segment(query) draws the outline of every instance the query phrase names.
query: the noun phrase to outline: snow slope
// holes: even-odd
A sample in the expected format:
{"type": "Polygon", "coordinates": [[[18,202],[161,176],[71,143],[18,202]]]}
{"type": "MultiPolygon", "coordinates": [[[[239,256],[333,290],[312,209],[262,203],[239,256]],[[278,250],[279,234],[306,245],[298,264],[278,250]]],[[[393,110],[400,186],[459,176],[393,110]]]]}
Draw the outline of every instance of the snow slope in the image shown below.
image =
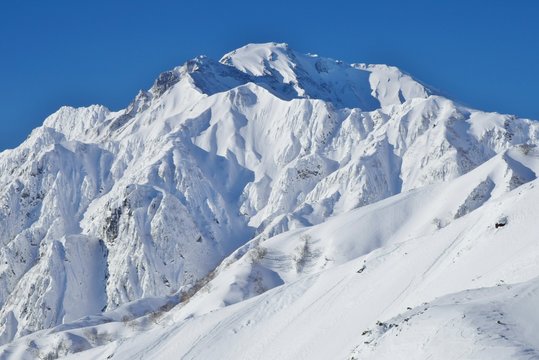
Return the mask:
{"type": "MultiPolygon", "coordinates": [[[[19,148],[0,153],[0,329],[3,357],[58,356],[85,350],[80,356],[156,357],[229,358],[330,358],[392,354],[392,329],[372,331],[367,345],[360,334],[375,322],[403,316],[403,304],[414,307],[447,295],[440,303],[458,312],[476,314],[476,307],[451,305],[450,294],[504,284],[531,282],[514,289],[533,289],[537,258],[533,223],[539,126],[535,121],[469,109],[441,96],[392,66],[347,63],[293,51],[285,44],[250,44],[225,55],[219,62],[201,56],[160,75],[150,90],[140,92],[126,109],[114,113],[99,105],[77,109],[65,107],[49,117],[19,148]],[[245,345],[253,338],[263,338],[245,353],[245,345]]],[[[471,297],[480,303],[488,291],[476,290],[471,297]]],[[[421,316],[417,330],[434,320],[421,316]]],[[[468,345],[472,354],[486,337],[468,345]]],[[[523,342],[519,328],[509,335],[523,342]]],[[[510,304],[500,292],[499,304],[510,304]]],[[[414,329],[408,336],[419,339],[414,329]]]]}
{"type": "MultiPolygon", "coordinates": [[[[285,233],[261,243],[224,268],[197,294],[166,313],[154,312],[146,317],[127,321],[114,314],[103,324],[95,325],[85,318],[71,328],[63,326],[31,335],[3,348],[4,353],[27,357],[63,353],[59,344],[84,343],[88,351],[73,354],[73,358],[157,359],[168,358],[203,359],[209,358],[240,359],[415,358],[529,359],[537,355],[537,292],[539,269],[539,245],[536,240],[538,210],[536,205],[539,194],[536,179],[509,192],[490,199],[480,208],[455,219],[440,229],[429,223],[433,217],[454,208],[459,201],[440,203],[448,195],[436,185],[394,197],[333,218],[322,224],[306,229],[285,233]],[[272,277],[284,284],[250,299],[228,304],[238,294],[247,294],[247,283],[255,288],[261,281],[248,276],[258,274],[265,285],[272,277]],[[310,255],[302,258],[296,253],[309,238],[310,255]],[[379,223],[380,214],[384,214],[386,227],[379,223]],[[387,211],[402,206],[410,211],[387,211]],[[496,228],[502,219],[507,225],[496,228]],[[421,207],[416,202],[432,205],[421,207]]],[[[485,163],[486,172],[480,168],[448,184],[451,193],[465,195],[470,183],[481,180],[485,174],[492,178],[504,173],[503,167],[485,163]]],[[[519,149],[508,153],[533,172],[539,170],[539,153],[536,149],[526,155],[519,149]]],[[[494,187],[507,185],[502,181],[494,187]]]]}
{"type": "MultiPolygon", "coordinates": [[[[336,218],[306,231],[312,238],[313,253],[317,251],[321,260],[338,250],[351,259],[338,266],[293,279],[289,283],[250,300],[201,315],[186,306],[176,308],[168,325],[122,343],[99,349],[100,354],[115,354],[114,358],[158,358],[179,356],[183,358],[280,359],[375,358],[394,357],[421,359],[432,358],[528,358],[537,356],[537,340],[534,334],[537,329],[537,277],[539,273],[537,233],[537,180],[490,201],[479,211],[472,212],[427,235],[397,240],[365,255],[351,254],[349,249],[363,243],[376,241],[374,234],[365,233],[364,214],[378,210],[375,204],[336,218]],[[496,229],[495,225],[503,216],[508,225],[496,229]],[[337,248],[334,241],[341,241],[337,248]]],[[[300,244],[302,240],[300,234],[291,234],[286,242],[277,238],[264,242],[261,246],[269,248],[260,262],[284,273],[282,262],[276,265],[274,251],[300,244]]],[[[413,203],[412,196],[439,203],[429,191],[419,191],[407,198],[391,199],[390,209],[398,202],[413,203]]],[[[413,206],[412,218],[433,219],[431,209],[413,206]]],[[[235,290],[241,283],[241,271],[235,270],[235,290]]],[[[385,212],[388,222],[403,212],[385,212]]],[[[377,227],[371,218],[370,226],[377,227]]],[[[315,256],[308,260],[317,263],[315,256]]]]}

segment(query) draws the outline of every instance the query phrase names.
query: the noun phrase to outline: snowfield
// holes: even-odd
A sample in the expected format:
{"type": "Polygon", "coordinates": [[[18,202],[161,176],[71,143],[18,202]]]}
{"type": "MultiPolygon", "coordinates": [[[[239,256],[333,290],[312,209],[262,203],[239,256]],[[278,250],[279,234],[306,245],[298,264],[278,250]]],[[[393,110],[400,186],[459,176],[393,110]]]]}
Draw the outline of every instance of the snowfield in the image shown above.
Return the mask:
{"type": "Polygon", "coordinates": [[[470,109],[443,97],[393,66],[353,64],[295,52],[285,44],[251,44],[225,55],[219,62],[201,56],[160,75],[150,90],[140,92],[126,109],[116,112],[97,105],[77,109],[65,107],[49,117],[17,149],[0,152],[0,359],[59,358],[94,359],[539,359],[539,205],[539,122],[470,109]]]}

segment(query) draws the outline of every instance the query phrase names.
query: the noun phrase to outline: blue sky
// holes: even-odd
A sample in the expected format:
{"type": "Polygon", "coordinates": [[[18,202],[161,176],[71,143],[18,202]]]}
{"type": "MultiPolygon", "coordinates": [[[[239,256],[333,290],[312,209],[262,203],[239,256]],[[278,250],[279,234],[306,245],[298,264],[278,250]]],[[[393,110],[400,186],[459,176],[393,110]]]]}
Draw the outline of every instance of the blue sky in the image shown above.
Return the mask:
{"type": "Polygon", "coordinates": [[[204,54],[217,59],[226,52],[251,42],[285,41],[298,51],[314,53],[350,62],[384,63],[398,66],[456,100],[479,109],[509,113],[539,119],[539,2],[535,0],[497,1],[462,0],[444,1],[309,1],[279,0],[259,2],[242,0],[234,1],[122,1],[22,0],[5,2],[0,5],[0,77],[2,85],[0,96],[0,149],[11,148],[18,144],[51,113],[62,105],[81,106],[100,103],[116,110],[126,106],[139,89],[149,87],[158,74],[197,55],[204,54]]]}

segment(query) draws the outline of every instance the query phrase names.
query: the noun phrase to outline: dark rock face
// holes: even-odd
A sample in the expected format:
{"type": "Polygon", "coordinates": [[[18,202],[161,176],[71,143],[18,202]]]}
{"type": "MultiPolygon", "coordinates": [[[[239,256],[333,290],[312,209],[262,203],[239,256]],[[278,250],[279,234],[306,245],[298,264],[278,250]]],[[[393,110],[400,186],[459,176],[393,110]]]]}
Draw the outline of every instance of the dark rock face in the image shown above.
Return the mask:
{"type": "Polygon", "coordinates": [[[161,73],[155,82],[152,88],[156,96],[161,96],[164,92],[170,88],[180,80],[180,77],[178,73],[172,70],[161,73]]]}
{"type": "Polygon", "coordinates": [[[122,214],[122,208],[116,208],[111,211],[111,215],[105,219],[107,224],[104,227],[106,239],[107,239],[109,243],[113,243],[118,236],[119,232],[119,221],[122,214]]]}

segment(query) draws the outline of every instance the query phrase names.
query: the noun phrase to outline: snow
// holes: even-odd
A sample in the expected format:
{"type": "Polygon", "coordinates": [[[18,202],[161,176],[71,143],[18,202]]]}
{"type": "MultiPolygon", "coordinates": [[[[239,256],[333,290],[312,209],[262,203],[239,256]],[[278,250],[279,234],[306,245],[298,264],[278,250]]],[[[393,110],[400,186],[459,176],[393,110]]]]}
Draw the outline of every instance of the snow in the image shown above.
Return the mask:
{"type": "MultiPolygon", "coordinates": [[[[537,261],[538,247],[530,224],[537,215],[536,203],[537,189],[535,180],[518,192],[512,192],[478,212],[473,212],[430,235],[392,244],[323,271],[301,276],[261,295],[203,315],[192,312],[192,306],[176,307],[163,325],[141,335],[73,358],[89,358],[99,353],[114,354],[114,358],[206,358],[311,359],[344,358],[394,358],[395,354],[404,354],[404,358],[426,359],[430,356],[438,358],[527,358],[536,351],[536,338],[521,335],[537,329],[536,291],[538,270],[537,261]],[[510,228],[494,229],[495,218],[500,212],[508,216],[510,228]]],[[[359,222],[344,229],[322,223],[316,228],[334,228],[340,234],[356,236],[363,225],[359,222]]],[[[276,241],[268,240],[261,245],[268,248],[269,257],[276,241]]],[[[428,217],[429,212],[416,207],[416,211],[428,217]]],[[[311,230],[325,240],[323,231],[311,230]]],[[[312,245],[325,249],[321,241],[312,245]]],[[[201,295],[202,301],[213,293],[201,295]]],[[[281,246],[291,246],[283,240],[281,246]]]]}
{"type": "Polygon", "coordinates": [[[531,120],[474,110],[444,98],[393,66],[354,64],[296,52],[285,44],[250,44],[225,55],[219,62],[200,56],[160,75],[149,91],[140,91],[126,109],[114,113],[99,105],[83,108],[62,107],[17,148],[0,154],[0,358],[27,358],[68,356],[74,358],[184,358],[263,359],[392,358],[399,353],[405,358],[528,358],[536,356],[537,312],[535,306],[539,256],[536,234],[539,124],[531,120]]]}

